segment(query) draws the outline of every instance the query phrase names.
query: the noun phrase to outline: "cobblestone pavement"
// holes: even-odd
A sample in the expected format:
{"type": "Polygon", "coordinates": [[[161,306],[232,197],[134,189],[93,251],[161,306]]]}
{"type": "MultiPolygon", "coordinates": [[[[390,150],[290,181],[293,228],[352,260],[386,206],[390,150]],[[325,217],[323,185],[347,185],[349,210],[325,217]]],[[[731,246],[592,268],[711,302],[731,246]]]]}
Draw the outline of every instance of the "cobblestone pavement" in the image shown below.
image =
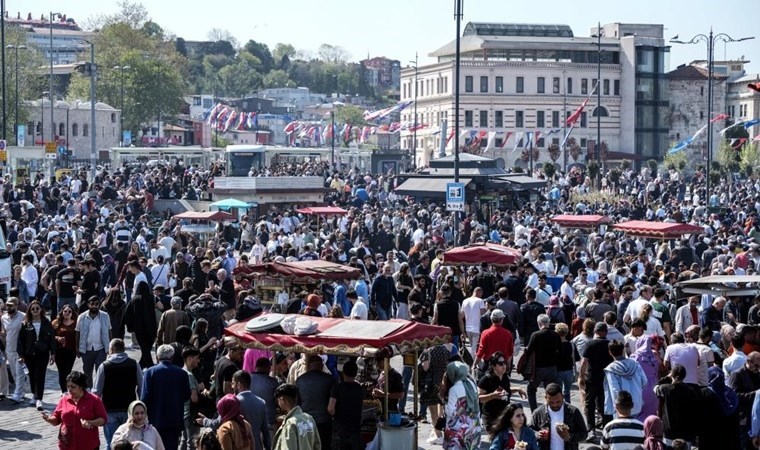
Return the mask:
{"type": "MultiPolygon", "coordinates": [[[[12,450],[53,450],[57,448],[57,436],[58,428],[50,425],[42,420],[41,415],[33,405],[29,405],[28,400],[31,396],[27,391],[25,402],[17,405],[7,399],[0,402],[0,448],[12,450]]],[[[54,410],[60,396],[57,379],[58,373],[54,364],[48,372],[46,379],[46,391],[43,401],[45,410],[49,412],[54,410]]],[[[439,449],[442,447],[425,443],[432,430],[432,425],[420,423],[418,435],[419,450],[439,449]]],[[[578,391],[572,391],[572,403],[578,407],[578,391]]],[[[525,382],[513,380],[513,387],[526,388],[525,382]]],[[[128,354],[139,361],[139,351],[133,350],[128,350],[128,354]]],[[[480,449],[488,449],[489,443],[485,434],[480,449]]],[[[401,361],[399,357],[392,360],[394,367],[400,370],[401,361]]],[[[407,408],[411,413],[413,405],[410,388],[410,398],[407,404],[407,408]]],[[[82,370],[81,360],[77,359],[73,369],[82,370]]],[[[101,428],[100,435],[101,449],[105,449],[103,433],[101,428]]],[[[539,402],[544,396],[540,388],[538,395],[539,402]]],[[[125,340],[128,347],[132,344],[128,336],[125,340]]],[[[527,402],[523,401],[527,414],[528,410],[527,402]]],[[[581,450],[587,449],[588,445],[582,444],[581,450]]]]}

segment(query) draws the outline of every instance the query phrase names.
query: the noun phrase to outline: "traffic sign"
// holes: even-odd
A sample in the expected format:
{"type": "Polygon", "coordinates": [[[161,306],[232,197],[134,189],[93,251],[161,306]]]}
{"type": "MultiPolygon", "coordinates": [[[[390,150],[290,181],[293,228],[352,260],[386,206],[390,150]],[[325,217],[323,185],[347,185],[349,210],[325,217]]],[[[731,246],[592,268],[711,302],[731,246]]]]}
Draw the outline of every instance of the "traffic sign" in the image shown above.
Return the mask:
{"type": "Polygon", "coordinates": [[[57,149],[58,153],[62,155],[65,155],[66,151],[66,147],[62,145],[59,145],[57,149]]]}
{"type": "Polygon", "coordinates": [[[5,149],[1,150],[0,151],[0,162],[6,162],[7,160],[7,150],[3,150],[5,149]]]}
{"type": "Polygon", "coordinates": [[[53,160],[57,159],[57,156],[55,152],[51,153],[46,152],[46,159],[50,159],[53,160]]]}
{"type": "Polygon", "coordinates": [[[53,141],[49,142],[46,142],[45,145],[45,149],[46,153],[51,153],[55,154],[57,147],[57,143],[53,141]]]}
{"type": "Polygon", "coordinates": [[[0,150],[4,151],[5,150],[6,150],[7,145],[7,141],[5,140],[0,140],[0,150]]]}
{"type": "Polygon", "coordinates": [[[447,183],[446,190],[446,207],[448,211],[464,211],[465,193],[465,185],[462,183],[447,183]]]}

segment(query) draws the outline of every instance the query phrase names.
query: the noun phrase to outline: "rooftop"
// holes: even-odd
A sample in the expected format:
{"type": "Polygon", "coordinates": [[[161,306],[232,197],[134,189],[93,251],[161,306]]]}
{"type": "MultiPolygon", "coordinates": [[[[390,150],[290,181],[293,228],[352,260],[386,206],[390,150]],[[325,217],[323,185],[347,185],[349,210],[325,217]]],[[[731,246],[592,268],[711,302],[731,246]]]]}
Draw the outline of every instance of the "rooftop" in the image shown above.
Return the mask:
{"type": "Polygon", "coordinates": [[[463,36],[473,35],[484,36],[518,36],[541,37],[574,37],[572,30],[568,25],[556,24],[528,24],[506,23],[497,23],[469,22],[464,29],[463,36]]]}

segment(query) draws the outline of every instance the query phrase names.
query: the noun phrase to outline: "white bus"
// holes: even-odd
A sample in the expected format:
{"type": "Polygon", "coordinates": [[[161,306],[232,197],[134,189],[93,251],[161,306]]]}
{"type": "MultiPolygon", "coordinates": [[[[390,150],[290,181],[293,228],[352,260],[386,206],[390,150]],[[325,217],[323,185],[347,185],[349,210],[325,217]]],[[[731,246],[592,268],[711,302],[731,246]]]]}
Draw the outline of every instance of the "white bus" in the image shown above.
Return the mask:
{"type": "Polygon", "coordinates": [[[265,146],[261,145],[228,145],[225,150],[226,177],[247,177],[252,168],[257,171],[261,171],[266,162],[265,146]]]}

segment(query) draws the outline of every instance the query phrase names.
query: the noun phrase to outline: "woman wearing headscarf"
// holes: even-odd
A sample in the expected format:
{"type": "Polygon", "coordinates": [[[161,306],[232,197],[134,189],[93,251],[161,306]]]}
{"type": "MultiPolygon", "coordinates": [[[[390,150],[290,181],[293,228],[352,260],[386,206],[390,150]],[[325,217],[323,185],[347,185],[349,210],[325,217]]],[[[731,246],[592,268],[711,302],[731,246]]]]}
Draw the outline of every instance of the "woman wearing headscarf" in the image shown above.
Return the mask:
{"type": "Polygon", "coordinates": [[[563,309],[564,309],[559,300],[559,297],[555,295],[552,295],[549,300],[549,304],[546,308],[546,314],[549,315],[552,324],[563,323],[565,322],[565,315],[563,309]]]}
{"type": "Polygon", "coordinates": [[[217,437],[223,450],[234,450],[251,448],[252,438],[252,434],[251,425],[246,421],[242,415],[240,407],[240,402],[234,394],[227,394],[217,402],[217,408],[220,418],[220,425],[217,431],[217,437]]]}
{"type": "Polygon", "coordinates": [[[714,366],[708,369],[708,386],[701,389],[701,404],[699,409],[701,413],[701,422],[699,426],[699,447],[707,449],[740,449],[739,435],[738,398],[733,389],[726,385],[723,372],[721,368],[714,366]]]}
{"type": "Polygon", "coordinates": [[[644,450],[667,450],[668,448],[663,441],[663,423],[661,419],[655,415],[649,415],[644,421],[644,431],[645,435],[644,450]]]}
{"type": "MultiPolygon", "coordinates": [[[[129,404],[127,412],[128,416],[127,422],[119,426],[114,433],[111,443],[113,445],[121,441],[127,441],[133,444],[138,443],[142,444],[154,450],[164,450],[165,448],[161,438],[156,428],[149,424],[146,405],[142,401],[136,400],[129,404]]],[[[133,447],[136,448],[145,448],[143,447],[133,447]]]]}
{"type": "Polygon", "coordinates": [[[127,305],[124,317],[124,322],[129,332],[134,332],[141,351],[140,367],[144,369],[152,367],[154,364],[151,353],[151,349],[157,337],[157,324],[155,310],[155,299],[147,283],[139,283],[135,294],[127,305]]]}
{"type": "Polygon", "coordinates": [[[652,335],[645,335],[638,338],[636,342],[636,351],[629,357],[639,363],[642,368],[647,379],[647,383],[643,390],[642,399],[643,401],[641,410],[637,418],[642,421],[651,415],[656,415],[659,402],[654,392],[654,388],[659,378],[659,373],[662,363],[660,355],[653,351],[654,339],[652,335]]]}
{"type": "Polygon", "coordinates": [[[468,376],[469,371],[467,365],[458,361],[448,363],[444,380],[444,391],[447,396],[445,407],[446,424],[444,430],[443,449],[448,450],[473,450],[479,448],[481,431],[477,388],[474,382],[468,376]]]}

